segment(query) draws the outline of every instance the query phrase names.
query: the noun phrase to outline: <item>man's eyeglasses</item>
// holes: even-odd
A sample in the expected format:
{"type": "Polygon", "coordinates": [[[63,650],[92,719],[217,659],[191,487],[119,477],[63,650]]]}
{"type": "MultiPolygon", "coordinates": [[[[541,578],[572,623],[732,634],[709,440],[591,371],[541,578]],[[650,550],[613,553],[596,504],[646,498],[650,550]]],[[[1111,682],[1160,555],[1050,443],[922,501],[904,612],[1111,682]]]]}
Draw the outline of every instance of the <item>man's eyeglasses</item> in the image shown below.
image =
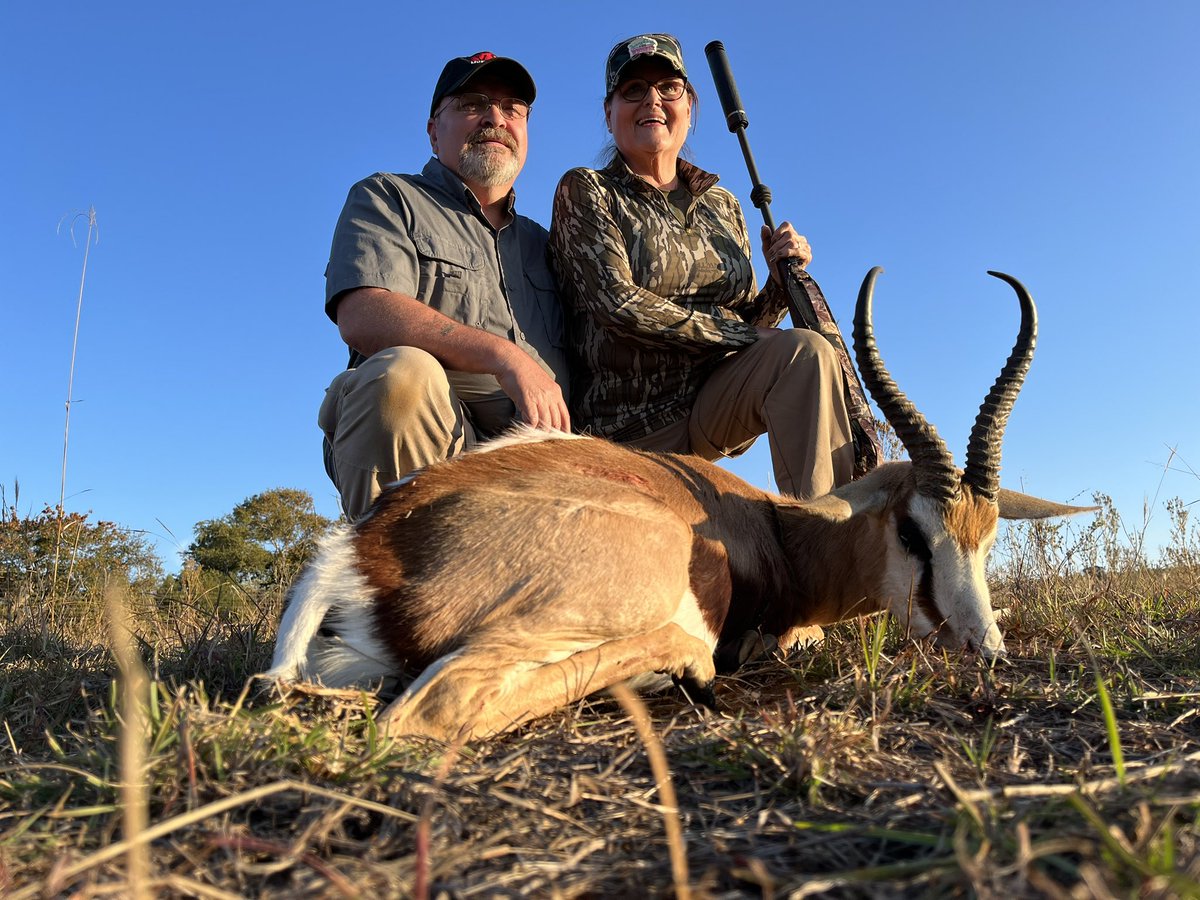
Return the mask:
{"type": "Polygon", "coordinates": [[[524,119],[528,117],[530,110],[530,105],[525,101],[514,98],[493,98],[481,93],[463,93],[451,97],[447,106],[452,106],[460,112],[468,116],[475,116],[482,115],[493,105],[497,105],[506,119],[524,119]]]}
{"type": "Polygon", "coordinates": [[[682,97],[686,89],[686,82],[683,78],[672,77],[662,79],[653,83],[640,79],[632,79],[623,83],[617,87],[616,92],[622,99],[628,102],[638,102],[644,99],[652,86],[656,90],[660,98],[665,101],[674,101],[682,97]]]}

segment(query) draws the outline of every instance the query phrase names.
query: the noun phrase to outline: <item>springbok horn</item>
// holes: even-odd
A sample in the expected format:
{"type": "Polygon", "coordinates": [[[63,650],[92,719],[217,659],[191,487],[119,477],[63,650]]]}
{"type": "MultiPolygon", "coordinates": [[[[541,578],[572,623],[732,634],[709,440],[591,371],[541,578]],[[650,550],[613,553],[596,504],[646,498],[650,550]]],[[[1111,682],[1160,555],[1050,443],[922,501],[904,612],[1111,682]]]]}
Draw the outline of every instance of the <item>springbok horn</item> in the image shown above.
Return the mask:
{"type": "Polygon", "coordinates": [[[907,451],[913,464],[918,486],[923,493],[945,503],[959,496],[960,484],[958,474],[946,445],[933,427],[899,389],[882,362],[875,340],[872,321],[873,284],[883,268],[874,266],[866,275],[859,293],[854,319],[853,342],[857,363],[868,390],[907,451]]]}
{"type": "Polygon", "coordinates": [[[962,483],[971,487],[975,493],[994,501],[999,493],[999,473],[1003,434],[1012,408],[1030,367],[1037,338],[1037,314],[1036,307],[1027,289],[1016,279],[1004,273],[989,270],[988,274],[1005,281],[1016,291],[1021,304],[1021,320],[1019,333],[1011,354],[991,390],[982,404],[969,440],[962,483]]]}

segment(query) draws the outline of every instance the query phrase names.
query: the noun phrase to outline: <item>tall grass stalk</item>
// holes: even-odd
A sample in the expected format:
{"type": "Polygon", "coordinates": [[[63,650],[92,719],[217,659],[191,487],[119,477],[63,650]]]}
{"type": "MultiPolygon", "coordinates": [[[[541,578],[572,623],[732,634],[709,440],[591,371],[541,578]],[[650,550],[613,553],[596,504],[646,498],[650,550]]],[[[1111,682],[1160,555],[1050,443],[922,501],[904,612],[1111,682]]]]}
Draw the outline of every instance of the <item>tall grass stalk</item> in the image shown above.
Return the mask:
{"type": "Polygon", "coordinates": [[[137,900],[149,899],[150,861],[148,844],[136,840],[148,827],[149,819],[146,777],[147,735],[149,727],[150,680],[136,649],[131,629],[124,590],[111,583],[105,590],[106,608],[113,651],[123,682],[120,705],[123,723],[120,734],[120,764],[124,838],[129,846],[127,857],[127,879],[130,896],[137,900]]]}
{"type": "Polygon", "coordinates": [[[679,807],[665,752],[661,741],[655,731],[646,705],[629,687],[622,683],[610,686],[609,691],[630,716],[646,751],[656,783],[667,840],[676,900],[689,900],[692,896],[689,878],[686,845],[679,817],[679,807]]]}
{"type": "Polygon", "coordinates": [[[1101,707],[1107,736],[1114,767],[1119,783],[1124,786],[1126,782],[1126,772],[1118,725],[1112,702],[1105,680],[1099,671],[1095,671],[1095,678],[1099,700],[1101,707]]]}
{"type": "MultiPolygon", "coordinates": [[[[56,538],[51,583],[51,592],[56,588],[61,545],[67,468],[70,418],[73,401],[73,384],[83,297],[86,280],[86,275],[89,252],[94,236],[98,241],[98,227],[94,206],[90,206],[86,214],[80,212],[74,218],[85,215],[89,221],[80,281],[69,368],[67,399],[65,403],[65,414],[62,465],[60,483],[60,498],[58,506],[58,533],[56,538]]],[[[73,222],[71,232],[73,239],[73,222]]]]}
{"type": "Polygon", "coordinates": [[[1126,770],[1117,719],[1106,681],[1101,671],[1099,662],[1091,646],[1081,632],[1079,637],[1089,658],[1093,670],[1096,687],[1115,773],[1119,784],[1124,787],[1126,783],[1126,770]]]}
{"type": "Polygon", "coordinates": [[[864,665],[870,687],[877,688],[880,682],[880,665],[887,633],[888,621],[886,616],[880,615],[872,618],[860,616],[857,621],[860,645],[863,652],[864,665]]]}

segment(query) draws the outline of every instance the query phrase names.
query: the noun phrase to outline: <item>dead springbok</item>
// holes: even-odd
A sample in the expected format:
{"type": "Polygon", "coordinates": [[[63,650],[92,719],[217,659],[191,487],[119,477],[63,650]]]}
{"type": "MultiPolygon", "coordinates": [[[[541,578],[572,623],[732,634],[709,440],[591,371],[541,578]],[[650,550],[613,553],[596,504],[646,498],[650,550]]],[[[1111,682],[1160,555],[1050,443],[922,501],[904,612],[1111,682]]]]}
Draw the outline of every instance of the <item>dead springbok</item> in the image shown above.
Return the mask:
{"type": "Polygon", "coordinates": [[[1016,346],[978,414],[961,474],[942,440],[890,378],[877,350],[871,321],[876,268],[864,280],[853,323],[856,358],[869,390],[912,459],[888,464],[825,496],[807,502],[768,493],[697,457],[635,451],[598,439],[529,430],[515,432],[475,452],[432,466],[384,492],[364,519],[329,536],[297,585],[282,620],[270,676],[281,680],[318,679],[330,687],[418,676],[380,716],[388,734],[473,739],[495,734],[630,678],[641,688],[667,674],[704,689],[715,678],[714,660],[734,659],[747,632],[778,636],[786,648],[802,628],[886,609],[920,635],[991,657],[1005,653],[983,571],[1001,518],[1038,518],[1085,511],[999,488],[998,472],[1004,426],[1032,359],[1036,333],[1036,306],[1020,282],[997,272],[1020,297],[1021,323],[1016,346]]]}

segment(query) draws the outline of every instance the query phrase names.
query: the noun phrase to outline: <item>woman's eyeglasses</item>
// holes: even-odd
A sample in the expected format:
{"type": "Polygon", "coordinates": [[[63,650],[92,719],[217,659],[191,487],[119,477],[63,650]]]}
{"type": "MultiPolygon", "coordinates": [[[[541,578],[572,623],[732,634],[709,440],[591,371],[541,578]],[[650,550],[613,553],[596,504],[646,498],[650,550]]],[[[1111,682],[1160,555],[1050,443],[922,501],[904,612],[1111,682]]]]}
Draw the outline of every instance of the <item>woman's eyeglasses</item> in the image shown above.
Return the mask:
{"type": "Polygon", "coordinates": [[[686,89],[686,80],[676,77],[669,77],[652,83],[641,79],[632,79],[623,83],[617,87],[616,92],[622,99],[628,102],[638,102],[644,99],[652,87],[663,101],[674,101],[682,97],[686,89]]]}

